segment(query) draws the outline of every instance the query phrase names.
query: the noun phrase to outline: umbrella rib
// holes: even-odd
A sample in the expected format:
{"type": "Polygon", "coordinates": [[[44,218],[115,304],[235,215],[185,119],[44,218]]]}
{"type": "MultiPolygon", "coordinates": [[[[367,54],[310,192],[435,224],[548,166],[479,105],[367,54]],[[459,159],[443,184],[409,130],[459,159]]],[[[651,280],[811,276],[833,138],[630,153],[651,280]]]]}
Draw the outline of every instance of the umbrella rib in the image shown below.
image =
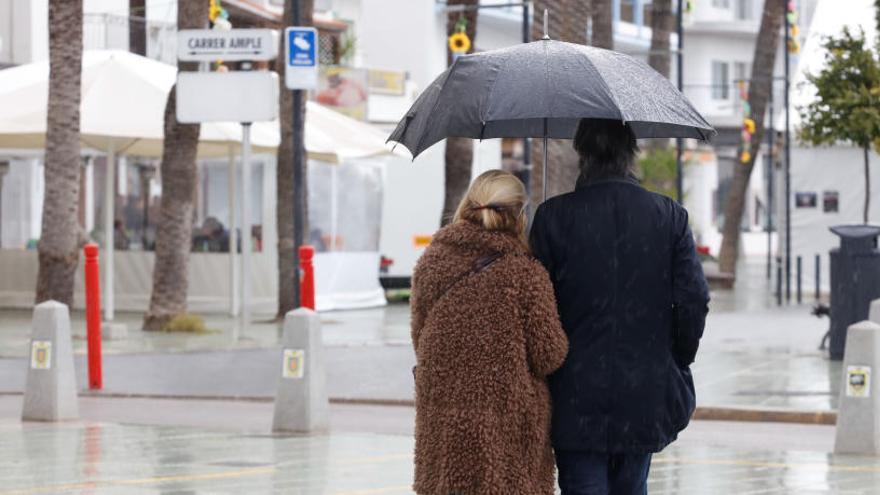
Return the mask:
{"type": "MultiPolygon", "coordinates": [[[[447,71],[447,74],[442,83],[440,83],[440,88],[437,94],[435,101],[431,107],[429,114],[429,116],[433,114],[436,109],[439,102],[447,87],[447,83],[458,63],[458,59],[456,59],[447,71]]],[[[415,150],[410,150],[414,153],[413,162],[417,153],[418,155],[426,133],[423,129],[416,144],[415,150]]]]}
{"type": "MultiPolygon", "coordinates": [[[[511,58],[510,54],[507,54],[504,63],[503,68],[499,70],[492,82],[492,86],[489,91],[486,97],[485,106],[484,111],[481,111],[481,119],[483,126],[483,130],[485,130],[485,124],[489,121],[488,116],[488,111],[491,99],[498,81],[501,75],[506,72],[510,62],[511,58]]],[[[482,139],[482,130],[481,132],[481,141],[482,139]]]]}
{"type": "Polygon", "coordinates": [[[608,84],[604,79],[604,75],[592,61],[587,57],[577,57],[582,63],[586,63],[593,68],[598,76],[599,81],[601,82],[602,86],[609,96],[617,108],[621,119],[625,124],[628,120],[628,116],[624,114],[623,108],[621,107],[620,103],[608,84]]]}

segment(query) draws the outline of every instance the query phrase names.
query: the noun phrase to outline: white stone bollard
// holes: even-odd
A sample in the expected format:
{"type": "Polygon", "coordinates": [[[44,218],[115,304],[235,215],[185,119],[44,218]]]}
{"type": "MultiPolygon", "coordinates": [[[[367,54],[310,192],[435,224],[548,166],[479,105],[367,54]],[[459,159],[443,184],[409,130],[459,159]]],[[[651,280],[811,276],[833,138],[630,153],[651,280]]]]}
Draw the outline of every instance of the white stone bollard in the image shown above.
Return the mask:
{"type": "Polygon", "coordinates": [[[876,299],[871,302],[868,320],[875,323],[880,324],[880,299],[876,299]]]}
{"type": "Polygon", "coordinates": [[[880,325],[870,321],[863,321],[852,325],[848,328],[843,368],[843,387],[841,391],[835,439],[835,453],[846,454],[864,454],[875,455],[880,454],[880,388],[874,375],[880,364],[880,325]]]}
{"type": "Polygon", "coordinates": [[[319,316],[314,311],[302,308],[286,313],[284,324],[281,353],[279,362],[280,374],[274,408],[273,431],[296,432],[318,432],[328,430],[328,400],[326,390],[326,372],[324,366],[322,341],[319,316]]]}
{"type": "Polygon", "coordinates": [[[34,309],[22,419],[28,421],[54,421],[78,418],[77,391],[68,307],[56,301],[48,301],[37,305],[34,309]]]}

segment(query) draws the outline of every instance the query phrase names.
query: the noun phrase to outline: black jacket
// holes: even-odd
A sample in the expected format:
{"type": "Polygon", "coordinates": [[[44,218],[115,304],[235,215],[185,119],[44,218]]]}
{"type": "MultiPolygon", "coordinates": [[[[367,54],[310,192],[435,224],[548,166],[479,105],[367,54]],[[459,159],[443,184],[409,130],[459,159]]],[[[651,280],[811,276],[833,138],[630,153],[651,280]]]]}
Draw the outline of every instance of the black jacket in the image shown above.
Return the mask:
{"type": "Polygon", "coordinates": [[[708,311],[708,287],[696,252],[686,210],[668,198],[649,192],[631,180],[611,180],[579,184],[576,191],[547,200],[536,211],[530,236],[533,253],[546,267],[554,285],[561,321],[570,341],[569,354],[562,368],[549,378],[554,410],[552,436],[555,449],[624,453],[656,453],[673,441],[689,421],[695,407],[694,387],[688,366],[693,363],[708,311]]]}

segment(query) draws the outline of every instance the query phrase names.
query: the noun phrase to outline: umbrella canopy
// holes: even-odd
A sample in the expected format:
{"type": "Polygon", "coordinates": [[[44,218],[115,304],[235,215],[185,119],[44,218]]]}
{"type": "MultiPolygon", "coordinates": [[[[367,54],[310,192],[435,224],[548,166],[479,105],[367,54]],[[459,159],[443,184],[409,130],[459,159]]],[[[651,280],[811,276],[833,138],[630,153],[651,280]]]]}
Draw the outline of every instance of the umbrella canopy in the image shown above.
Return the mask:
{"type": "MultiPolygon", "coordinates": [[[[111,150],[135,156],[158,157],[162,154],[164,110],[168,94],[176,79],[176,67],[124,51],[86,51],[83,56],[81,106],[81,142],[84,147],[106,152],[111,150]]],[[[44,148],[45,140],[49,68],[47,60],[6,69],[0,72],[0,148],[44,148]]],[[[308,102],[305,126],[305,148],[310,158],[336,163],[351,158],[360,158],[388,153],[384,135],[373,127],[312,102],[308,102]]],[[[231,146],[238,148],[242,137],[241,125],[235,123],[205,123],[200,130],[199,157],[227,157],[231,146]]],[[[280,141],[278,121],[252,124],[253,151],[274,153],[280,141]]]]}
{"type": "Polygon", "coordinates": [[[638,138],[682,137],[705,140],[714,134],[714,130],[670,81],[642,62],[621,53],[582,45],[544,39],[507,48],[462,56],[427,88],[388,138],[405,146],[415,156],[445,137],[467,137],[477,139],[505,137],[541,137],[571,139],[580,120],[584,118],[613,120],[628,124],[638,138]]]}

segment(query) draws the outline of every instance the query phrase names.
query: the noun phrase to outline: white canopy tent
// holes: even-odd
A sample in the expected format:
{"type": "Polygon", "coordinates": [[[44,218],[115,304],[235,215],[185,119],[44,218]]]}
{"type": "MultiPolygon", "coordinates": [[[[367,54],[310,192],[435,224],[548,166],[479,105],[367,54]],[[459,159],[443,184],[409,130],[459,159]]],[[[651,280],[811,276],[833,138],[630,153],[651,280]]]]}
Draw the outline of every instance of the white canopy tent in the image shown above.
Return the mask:
{"type": "MultiPolygon", "coordinates": [[[[106,153],[111,164],[119,154],[142,157],[161,157],[163,142],[163,117],[168,94],[176,79],[177,68],[124,51],[84,51],[82,70],[81,119],[81,143],[83,148],[106,153]]],[[[45,143],[49,66],[47,60],[0,71],[0,149],[41,149],[45,143]]],[[[305,126],[305,148],[309,159],[335,164],[348,160],[378,156],[389,153],[384,134],[372,127],[309,101],[305,126]]],[[[230,157],[230,171],[234,155],[241,147],[241,126],[236,123],[202,123],[198,153],[200,158],[230,157]]],[[[114,311],[113,294],[113,229],[114,213],[112,208],[105,208],[104,228],[106,256],[104,318],[112,320],[114,311]]],[[[279,124],[274,122],[252,124],[251,141],[255,153],[274,153],[280,141],[279,124]]],[[[114,166],[109,166],[105,186],[105,204],[113,205],[114,166]]],[[[231,272],[234,265],[234,250],[230,250],[231,272]]]]}

